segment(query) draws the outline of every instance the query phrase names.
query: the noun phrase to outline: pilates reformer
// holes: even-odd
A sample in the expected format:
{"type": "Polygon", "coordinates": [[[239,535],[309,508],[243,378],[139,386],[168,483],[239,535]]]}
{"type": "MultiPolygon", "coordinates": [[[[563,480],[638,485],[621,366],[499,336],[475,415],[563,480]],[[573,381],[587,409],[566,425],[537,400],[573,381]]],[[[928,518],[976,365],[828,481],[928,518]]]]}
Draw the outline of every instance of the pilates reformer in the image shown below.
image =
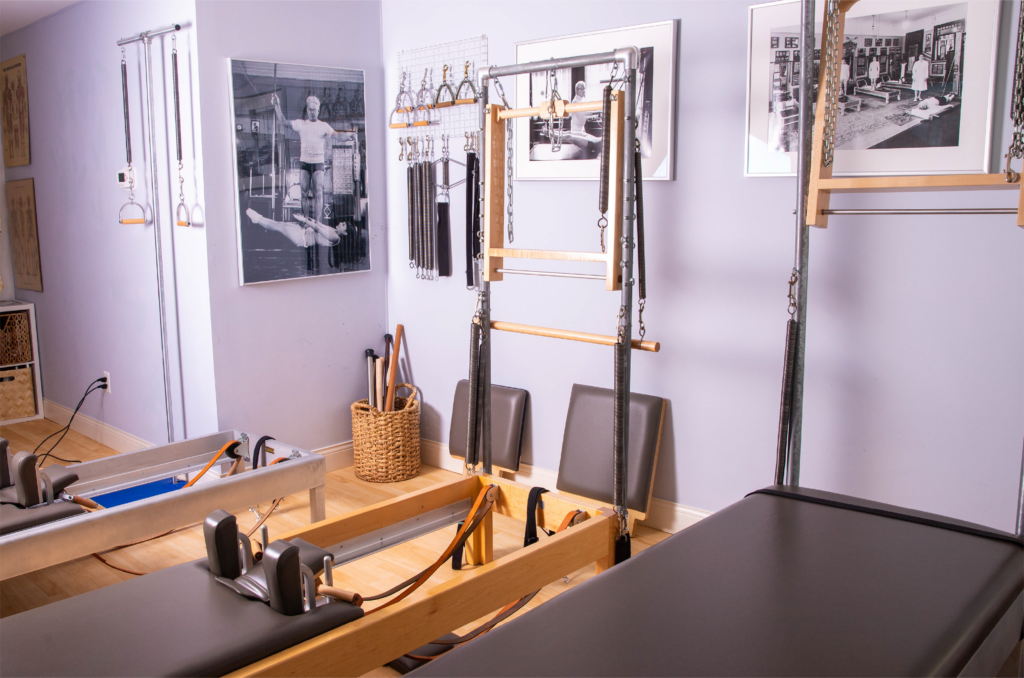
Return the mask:
{"type": "MultiPolygon", "coordinates": [[[[0,576],[1,580],[141,540],[202,521],[209,512],[219,508],[246,508],[306,490],[310,493],[311,523],[325,518],[326,463],[322,456],[264,436],[250,448],[250,436],[240,431],[227,431],[175,443],[138,450],[69,466],[50,465],[36,472],[36,456],[24,451],[13,457],[10,465],[11,477],[5,472],[0,497],[0,576]]],[[[8,465],[5,443],[0,466],[5,471],[8,465]]]]}
{"type": "MultiPolygon", "coordinates": [[[[27,675],[74,673],[114,674],[358,675],[388,662],[463,625],[506,606],[491,625],[545,585],[594,562],[601,573],[628,556],[628,502],[646,480],[639,472],[626,488],[626,447],[635,435],[625,430],[629,422],[628,361],[632,280],[632,232],[623,233],[622,220],[633,223],[632,164],[621,162],[625,150],[633,154],[636,47],[607,53],[546,62],[480,69],[478,90],[487,119],[495,121],[501,106],[487,107],[488,82],[495,77],[548,69],[559,61],[576,66],[616,62],[623,66],[626,97],[606,97],[605,104],[617,109],[610,127],[616,145],[605,200],[612,196],[610,224],[613,246],[601,261],[614,261],[617,269],[600,278],[616,289],[622,288],[626,312],[619,317],[620,335],[592,340],[617,347],[615,391],[604,397],[613,416],[604,418],[613,442],[604,449],[615,462],[605,469],[614,479],[615,509],[581,498],[550,493],[540,502],[530,502],[532,488],[491,475],[490,374],[483,360],[476,385],[482,402],[480,464],[473,453],[468,457],[467,476],[284,534],[265,548],[262,560],[250,568],[249,550],[228,515],[214,514],[206,522],[208,560],[186,564],[0,620],[0,633],[15,652],[5,653],[3,671],[27,675]],[[403,591],[379,607],[360,614],[353,594],[322,589],[315,580],[321,575],[328,588],[334,566],[458,522],[464,522],[451,545],[428,570],[388,592],[364,598],[367,602],[403,591]],[[551,537],[499,559],[493,559],[493,513],[559,530],[551,537]],[[405,597],[462,546],[475,569],[431,589],[421,599],[405,597]],[[55,634],[62,638],[64,652],[38,656],[35,640],[55,634]],[[107,609],[120,609],[116,630],[105,624],[101,635],[89,619],[107,609]],[[116,646],[137,648],[131,656],[117,657],[116,646]],[[151,614],[159,606],[171,609],[164,615],[151,614]]],[[[503,227],[494,194],[504,195],[502,177],[490,172],[483,183],[488,229],[503,227]]],[[[503,166],[501,138],[489,134],[481,154],[496,153],[483,167],[503,166]]],[[[635,433],[660,431],[661,408],[657,417],[647,417],[635,433]]],[[[491,327],[487,322],[481,332],[488,338],[491,327]]],[[[655,350],[656,342],[643,342],[648,350],[655,350]]],[[[496,259],[491,253],[488,266],[494,270],[496,259]]],[[[635,406],[646,406],[639,395],[635,406]]],[[[500,236],[485,245],[500,244],[500,236]]]]}
{"type": "Polygon", "coordinates": [[[899,91],[873,87],[866,78],[859,78],[856,82],[854,89],[855,94],[877,98],[883,100],[885,104],[888,104],[892,98],[900,99],[899,91]]]}

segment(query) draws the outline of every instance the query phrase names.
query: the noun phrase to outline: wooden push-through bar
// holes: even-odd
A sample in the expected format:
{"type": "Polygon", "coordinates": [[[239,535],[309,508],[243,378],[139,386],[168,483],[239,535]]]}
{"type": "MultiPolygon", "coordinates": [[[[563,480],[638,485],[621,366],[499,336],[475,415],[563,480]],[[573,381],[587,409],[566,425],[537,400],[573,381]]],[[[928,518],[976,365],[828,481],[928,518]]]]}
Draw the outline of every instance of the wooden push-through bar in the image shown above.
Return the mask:
{"type": "MultiPolygon", "coordinates": [[[[492,320],[490,326],[492,330],[504,331],[553,338],[591,343],[609,346],[614,346],[617,342],[617,338],[612,336],[533,326],[492,320]]],[[[660,352],[660,343],[655,341],[642,341],[638,339],[631,339],[631,349],[652,352],[660,352]]]]}
{"type": "MultiPolygon", "coordinates": [[[[478,567],[459,572],[453,579],[376,612],[315,637],[234,672],[229,676],[358,676],[379,667],[404,654],[504,606],[580,568],[596,563],[598,572],[610,568],[614,561],[614,543],[618,521],[612,509],[594,501],[548,492],[536,508],[537,525],[554,531],[569,511],[583,510],[585,522],[493,561],[493,531],[490,520],[483,521],[474,532],[472,544],[478,567]]],[[[492,511],[525,523],[530,487],[497,477],[484,475],[466,477],[421,490],[281,535],[279,539],[299,538],[323,548],[464,499],[472,499],[487,484],[497,485],[500,493],[492,511]]]]}
{"type": "MultiPolygon", "coordinates": [[[[1017,175],[1014,181],[1008,181],[1005,174],[955,174],[945,175],[832,177],[833,165],[825,166],[823,153],[824,128],[827,103],[825,85],[818,88],[818,98],[813,131],[813,141],[805,223],[810,226],[827,227],[831,193],[899,191],[950,190],[984,190],[1005,189],[1018,191],[1017,225],[1024,228],[1024,193],[1021,189],[1021,176],[1017,175]]],[[[846,13],[858,0],[845,0],[839,4],[838,36],[844,35],[846,13]]],[[[835,46],[835,63],[839,64],[842,57],[842,39],[835,46]]],[[[823,21],[821,36],[827,35],[827,11],[823,21]]],[[[826,72],[824,60],[821,71],[823,77],[826,72]]]]}
{"type": "Polygon", "coordinates": [[[589,101],[572,103],[565,101],[556,101],[553,107],[550,103],[546,105],[531,108],[509,109],[502,110],[499,114],[499,119],[505,119],[536,116],[546,118],[553,112],[556,117],[564,117],[572,113],[587,112],[598,112],[603,110],[603,103],[599,101],[589,101]]]}
{"type": "MultiPolygon", "coordinates": [[[[607,253],[539,250],[504,249],[504,227],[506,188],[506,139],[504,119],[548,114],[548,106],[517,109],[508,109],[496,104],[489,104],[486,109],[484,146],[486,150],[484,209],[484,280],[494,282],[503,280],[504,258],[561,260],[606,263],[606,290],[617,291],[621,289],[621,264],[622,248],[618,245],[622,234],[623,209],[622,204],[624,169],[624,117],[623,92],[612,92],[611,120],[606,122],[610,143],[607,231],[605,238],[607,253]]],[[[602,110],[602,101],[573,103],[558,102],[556,114],[602,110]]]]}

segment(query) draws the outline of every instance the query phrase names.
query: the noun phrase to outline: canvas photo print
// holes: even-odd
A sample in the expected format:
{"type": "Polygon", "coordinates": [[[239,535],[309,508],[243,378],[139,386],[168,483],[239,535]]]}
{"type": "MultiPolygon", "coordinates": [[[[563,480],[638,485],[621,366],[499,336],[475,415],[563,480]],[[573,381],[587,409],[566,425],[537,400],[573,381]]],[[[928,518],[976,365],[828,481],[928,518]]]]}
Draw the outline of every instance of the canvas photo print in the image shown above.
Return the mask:
{"type": "MultiPolygon", "coordinates": [[[[836,133],[836,148],[840,150],[926,148],[958,146],[960,142],[961,103],[965,88],[971,85],[962,77],[966,52],[968,4],[964,3],[929,6],[847,19],[840,73],[839,115],[836,133]]],[[[797,121],[800,96],[800,51],[795,48],[790,52],[771,50],[771,67],[768,73],[770,91],[768,129],[769,148],[774,151],[795,151],[798,143],[797,121]]],[[[799,25],[773,28],[772,43],[777,38],[789,47],[799,41],[799,25]]],[[[820,62],[817,58],[812,65],[816,99],[820,62]]],[[[820,60],[820,34],[815,45],[820,60]]]]}
{"type": "Polygon", "coordinates": [[[366,178],[364,79],[363,70],[236,60],[230,62],[236,159],[237,213],[241,285],[370,270],[366,178]]]}

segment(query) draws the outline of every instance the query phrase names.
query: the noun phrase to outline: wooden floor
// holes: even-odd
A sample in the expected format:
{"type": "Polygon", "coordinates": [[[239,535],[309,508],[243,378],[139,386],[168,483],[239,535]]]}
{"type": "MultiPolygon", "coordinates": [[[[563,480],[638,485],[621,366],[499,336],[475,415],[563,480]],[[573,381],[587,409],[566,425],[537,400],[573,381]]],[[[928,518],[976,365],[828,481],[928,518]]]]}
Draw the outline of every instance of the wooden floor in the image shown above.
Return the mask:
{"type": "MultiPolygon", "coordinates": [[[[134,577],[107,567],[95,558],[86,557],[0,582],[0,618],[120,582],[134,577]]],[[[334,575],[337,586],[369,595],[386,589],[427,567],[444,551],[455,533],[451,527],[337,568],[334,575]]],[[[441,482],[456,478],[457,474],[424,465],[419,477],[409,481],[386,484],[366,483],[355,478],[353,466],[328,474],[326,488],[327,517],[332,517],[441,482]]],[[[200,525],[195,525],[156,540],[105,553],[104,557],[114,565],[141,572],[149,572],[204,557],[205,547],[200,525]]],[[[286,498],[267,522],[271,536],[309,523],[309,493],[303,492],[286,498]]],[[[60,427],[45,419],[0,428],[0,435],[10,440],[12,452],[34,449],[42,439],[60,427]]],[[[111,455],[117,452],[74,432],[69,432],[55,453],[64,458],[85,461],[111,455]]],[[[501,515],[494,515],[494,557],[499,558],[522,547],[524,525],[501,515]]],[[[525,610],[530,609],[594,576],[594,567],[590,566],[544,588],[525,610]]],[[[666,538],[668,534],[638,524],[632,540],[634,554],[666,538]]],[[[256,523],[256,515],[250,511],[235,512],[240,529],[247,530],[256,523]]],[[[453,571],[446,565],[433,575],[431,583],[436,584],[453,578],[453,571]]],[[[366,675],[372,676],[397,676],[397,672],[383,666],[366,675]]],[[[481,620],[459,630],[466,631],[480,624],[481,620]]],[[[413,594],[420,597],[428,586],[413,594]]],[[[47,449],[56,437],[41,449],[47,449]]]]}

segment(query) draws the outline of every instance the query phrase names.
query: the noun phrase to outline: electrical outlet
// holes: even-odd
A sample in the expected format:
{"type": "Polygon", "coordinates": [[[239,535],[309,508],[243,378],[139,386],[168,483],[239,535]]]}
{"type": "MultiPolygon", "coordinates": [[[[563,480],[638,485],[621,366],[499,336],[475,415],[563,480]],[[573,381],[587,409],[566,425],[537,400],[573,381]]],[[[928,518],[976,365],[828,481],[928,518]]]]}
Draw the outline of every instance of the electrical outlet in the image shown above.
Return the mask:
{"type": "Polygon", "coordinates": [[[104,370],[104,376],[106,379],[106,391],[109,395],[111,392],[111,382],[110,373],[104,370]]]}

